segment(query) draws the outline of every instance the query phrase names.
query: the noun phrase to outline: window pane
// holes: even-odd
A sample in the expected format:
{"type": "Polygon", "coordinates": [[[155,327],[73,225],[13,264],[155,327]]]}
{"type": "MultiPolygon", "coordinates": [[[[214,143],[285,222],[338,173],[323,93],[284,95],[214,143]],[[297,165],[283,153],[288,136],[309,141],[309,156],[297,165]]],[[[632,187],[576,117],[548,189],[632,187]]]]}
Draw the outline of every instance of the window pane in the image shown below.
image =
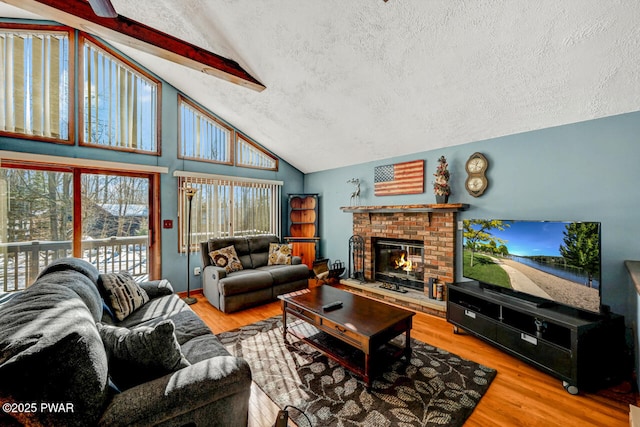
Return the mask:
{"type": "Polygon", "coordinates": [[[224,163],[231,163],[231,143],[232,129],[224,125],[206,113],[187,102],[184,98],[180,97],[179,105],[180,123],[180,157],[224,163]]]}
{"type": "Polygon", "coordinates": [[[179,181],[180,189],[180,207],[179,226],[181,231],[180,236],[180,251],[185,252],[189,209],[188,200],[185,195],[185,188],[192,188],[196,190],[191,203],[191,234],[192,250],[199,250],[199,242],[205,241],[210,238],[263,234],[273,234],[280,235],[280,186],[276,184],[190,177],[181,177],[179,181]]]}
{"type": "MultiPolygon", "coordinates": [[[[199,243],[213,237],[226,237],[231,236],[231,224],[229,204],[230,196],[230,184],[226,182],[210,182],[200,179],[181,180],[181,189],[189,187],[197,191],[191,200],[191,235],[192,251],[197,249],[199,243]]],[[[189,205],[183,189],[180,198],[180,222],[181,226],[180,245],[180,252],[186,252],[187,223],[189,215],[189,205]]]]}
{"type": "Polygon", "coordinates": [[[146,276],[148,272],[147,255],[149,224],[149,209],[148,205],[149,189],[148,179],[113,175],[82,174],[82,247],[83,257],[98,267],[101,272],[111,272],[128,271],[134,276],[146,276]]]}
{"type": "Polygon", "coordinates": [[[0,101],[0,131],[65,140],[69,140],[69,38],[66,32],[47,32],[27,30],[0,29],[0,101]]]}
{"type": "Polygon", "coordinates": [[[240,135],[237,135],[237,144],[236,165],[240,166],[271,170],[278,170],[278,164],[277,159],[247,139],[240,135]]]}
{"type": "Polygon", "coordinates": [[[0,291],[10,291],[23,289],[34,281],[42,268],[54,260],[72,255],[73,218],[72,173],[8,168],[1,168],[0,173],[0,221],[7,226],[0,229],[0,282],[3,287],[0,291]]]}
{"type": "Polygon", "coordinates": [[[83,52],[84,60],[84,142],[110,147],[150,152],[158,152],[156,124],[157,120],[157,105],[159,84],[94,44],[85,39],[83,52]]]}
{"type": "Polygon", "coordinates": [[[273,198],[272,188],[265,186],[257,186],[247,184],[243,185],[236,185],[234,188],[234,235],[237,236],[263,234],[271,233],[271,210],[273,198]]]}

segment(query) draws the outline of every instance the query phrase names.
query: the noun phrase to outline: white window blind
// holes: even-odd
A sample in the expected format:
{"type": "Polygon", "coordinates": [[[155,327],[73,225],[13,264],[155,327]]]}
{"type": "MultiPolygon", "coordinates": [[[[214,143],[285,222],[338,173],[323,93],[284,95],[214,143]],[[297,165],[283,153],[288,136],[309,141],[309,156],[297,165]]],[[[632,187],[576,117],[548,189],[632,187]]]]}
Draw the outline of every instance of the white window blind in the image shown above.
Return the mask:
{"type": "Polygon", "coordinates": [[[157,118],[159,83],[85,38],[83,46],[84,90],[84,142],[108,147],[150,152],[158,152],[157,118]]]}
{"type": "Polygon", "coordinates": [[[269,154],[241,134],[237,133],[236,165],[241,166],[262,169],[273,170],[277,170],[278,166],[277,158],[269,154]]]}
{"type": "Polygon", "coordinates": [[[179,101],[180,135],[180,157],[185,158],[231,164],[232,162],[232,148],[231,143],[233,130],[202,110],[198,108],[180,96],[179,101]]]}
{"type": "Polygon", "coordinates": [[[197,190],[191,202],[191,234],[192,250],[197,250],[200,242],[213,238],[250,235],[269,234],[281,235],[281,182],[252,180],[242,178],[207,176],[198,174],[190,175],[184,172],[178,175],[179,195],[180,204],[179,208],[180,250],[185,251],[186,247],[188,204],[184,189],[190,187],[197,190]]]}
{"type": "Polygon", "coordinates": [[[7,28],[0,28],[0,131],[65,140],[69,140],[69,35],[65,32],[54,32],[30,30],[18,30],[7,28]]]}

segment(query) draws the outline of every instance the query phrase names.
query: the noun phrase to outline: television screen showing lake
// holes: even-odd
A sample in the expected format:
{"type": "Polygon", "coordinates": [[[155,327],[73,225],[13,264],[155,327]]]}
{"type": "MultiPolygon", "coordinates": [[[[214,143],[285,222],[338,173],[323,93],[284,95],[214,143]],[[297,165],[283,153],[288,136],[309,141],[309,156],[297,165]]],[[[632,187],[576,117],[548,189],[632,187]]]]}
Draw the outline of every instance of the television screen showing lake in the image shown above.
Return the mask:
{"type": "Polygon", "coordinates": [[[600,273],[601,263],[600,240],[600,222],[522,221],[491,220],[463,220],[463,276],[483,283],[510,289],[537,297],[596,312],[600,311],[600,273]]]}

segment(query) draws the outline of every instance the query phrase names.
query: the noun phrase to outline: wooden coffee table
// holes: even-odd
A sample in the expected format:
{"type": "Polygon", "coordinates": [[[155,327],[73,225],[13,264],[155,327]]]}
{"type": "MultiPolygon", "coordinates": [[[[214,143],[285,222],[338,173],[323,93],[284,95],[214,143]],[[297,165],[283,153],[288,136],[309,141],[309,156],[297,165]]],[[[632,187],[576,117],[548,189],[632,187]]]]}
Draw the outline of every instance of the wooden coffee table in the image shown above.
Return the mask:
{"type": "Polygon", "coordinates": [[[327,285],[311,289],[280,296],[283,313],[283,336],[287,340],[287,332],[306,342],[351,371],[362,377],[368,388],[372,385],[372,367],[405,355],[409,360],[411,352],[410,340],[413,312],[341,290],[327,285]],[[388,342],[403,332],[406,337],[404,347],[388,342]],[[326,312],[322,307],[335,301],[342,301],[342,307],[326,312]],[[288,314],[303,321],[287,324],[288,314]]]}

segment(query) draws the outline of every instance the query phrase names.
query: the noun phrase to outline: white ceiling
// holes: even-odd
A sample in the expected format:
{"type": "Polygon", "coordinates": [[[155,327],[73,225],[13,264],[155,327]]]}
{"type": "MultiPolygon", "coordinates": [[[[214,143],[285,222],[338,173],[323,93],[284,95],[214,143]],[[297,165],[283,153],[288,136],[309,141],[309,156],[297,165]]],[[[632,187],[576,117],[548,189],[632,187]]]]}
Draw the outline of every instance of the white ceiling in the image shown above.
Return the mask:
{"type": "MultiPolygon", "coordinates": [[[[446,147],[484,139],[640,110],[640,0],[467,0],[261,0],[112,0],[118,13],[234,60],[267,87],[262,93],[250,90],[122,45],[118,48],[279,156],[305,173],[446,147]]],[[[0,4],[0,16],[32,16],[7,5],[0,4]]]]}

